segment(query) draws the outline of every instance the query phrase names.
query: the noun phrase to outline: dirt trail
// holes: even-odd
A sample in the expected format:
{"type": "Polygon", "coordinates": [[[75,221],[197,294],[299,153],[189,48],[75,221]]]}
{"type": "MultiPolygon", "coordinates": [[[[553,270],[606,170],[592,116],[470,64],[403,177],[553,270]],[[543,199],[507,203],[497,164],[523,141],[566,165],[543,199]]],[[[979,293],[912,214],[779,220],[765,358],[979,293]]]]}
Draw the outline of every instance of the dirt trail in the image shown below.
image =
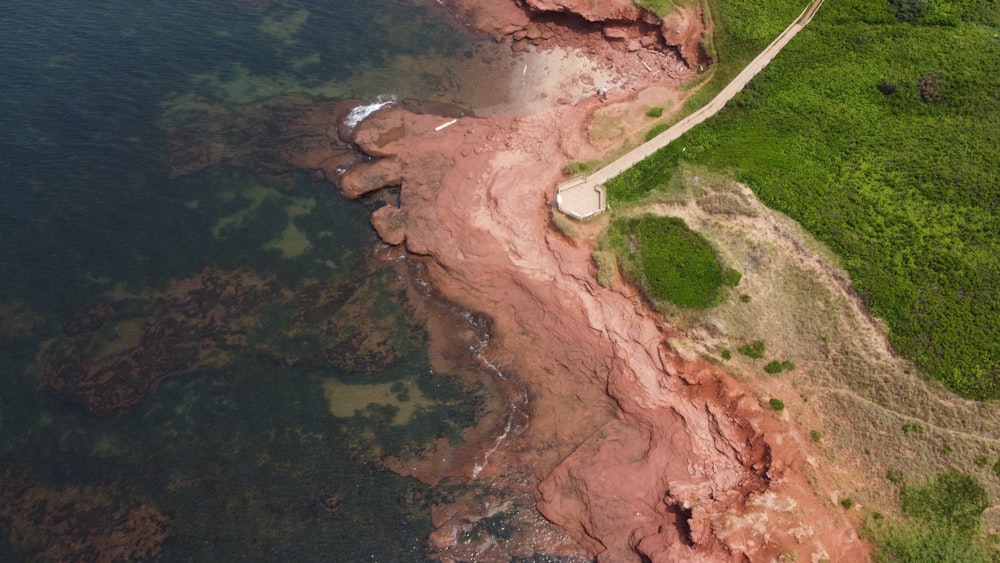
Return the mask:
{"type": "MultiPolygon", "coordinates": [[[[805,8],[798,18],[785,29],[728,84],[706,105],[693,112],[668,129],[588,176],[582,184],[575,180],[571,189],[585,191],[594,190],[672,142],[719,111],[757,75],[811,20],[822,4],[824,0],[815,0],[805,8]]],[[[573,216],[588,217],[600,209],[573,209],[573,216]]]]}

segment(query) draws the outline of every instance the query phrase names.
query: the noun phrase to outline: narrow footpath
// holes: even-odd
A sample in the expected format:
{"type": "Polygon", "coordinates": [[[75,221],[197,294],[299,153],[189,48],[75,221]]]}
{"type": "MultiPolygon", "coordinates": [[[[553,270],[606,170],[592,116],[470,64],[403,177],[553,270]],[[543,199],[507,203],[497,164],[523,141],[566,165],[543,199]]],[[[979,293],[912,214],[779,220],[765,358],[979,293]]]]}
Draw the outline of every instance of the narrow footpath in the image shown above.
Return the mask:
{"type": "Polygon", "coordinates": [[[575,178],[559,185],[557,189],[557,203],[559,210],[570,216],[581,220],[602,213],[607,207],[604,184],[675,140],[694,127],[717,113],[761,71],[812,19],[824,0],[814,0],[809,6],[723,89],[708,103],[681,120],[667,130],[586,177],[575,178]]]}

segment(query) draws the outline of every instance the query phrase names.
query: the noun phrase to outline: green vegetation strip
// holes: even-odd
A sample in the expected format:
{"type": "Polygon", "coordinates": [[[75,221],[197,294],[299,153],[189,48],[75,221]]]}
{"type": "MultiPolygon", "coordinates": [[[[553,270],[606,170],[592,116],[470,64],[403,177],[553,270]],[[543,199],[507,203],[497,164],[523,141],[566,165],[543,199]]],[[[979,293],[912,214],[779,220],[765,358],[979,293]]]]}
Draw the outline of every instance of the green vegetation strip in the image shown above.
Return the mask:
{"type": "MultiPolygon", "coordinates": [[[[636,202],[666,189],[680,161],[732,172],[768,205],[791,216],[841,256],[857,290],[872,312],[886,321],[892,346],[928,374],[962,395],[975,398],[1000,398],[1000,141],[1000,14],[993,2],[966,0],[902,3],[839,0],[827,2],[813,21],[757,78],[718,115],[607,185],[611,205],[636,202]]],[[[764,44],[794,16],[777,21],[779,9],[744,0],[719,6],[724,33],[714,39],[721,61],[740,59],[764,44]]]]}

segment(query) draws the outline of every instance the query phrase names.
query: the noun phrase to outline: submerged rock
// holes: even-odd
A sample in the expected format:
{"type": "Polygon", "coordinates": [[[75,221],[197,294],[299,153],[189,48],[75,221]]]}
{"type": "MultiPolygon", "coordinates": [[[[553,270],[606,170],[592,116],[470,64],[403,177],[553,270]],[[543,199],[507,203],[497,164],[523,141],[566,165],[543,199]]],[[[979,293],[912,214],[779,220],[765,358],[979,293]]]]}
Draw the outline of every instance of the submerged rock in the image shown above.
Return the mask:
{"type": "Polygon", "coordinates": [[[51,488],[39,483],[27,471],[13,467],[0,468],[0,516],[9,531],[8,541],[30,555],[33,560],[56,561],[92,561],[101,563],[158,559],[170,537],[170,518],[151,505],[132,499],[111,486],[94,486],[51,488]]]}
{"type": "Polygon", "coordinates": [[[393,245],[398,245],[403,243],[405,239],[405,217],[402,211],[398,207],[392,206],[384,206],[373,212],[371,219],[372,224],[379,236],[386,244],[393,245]]]}

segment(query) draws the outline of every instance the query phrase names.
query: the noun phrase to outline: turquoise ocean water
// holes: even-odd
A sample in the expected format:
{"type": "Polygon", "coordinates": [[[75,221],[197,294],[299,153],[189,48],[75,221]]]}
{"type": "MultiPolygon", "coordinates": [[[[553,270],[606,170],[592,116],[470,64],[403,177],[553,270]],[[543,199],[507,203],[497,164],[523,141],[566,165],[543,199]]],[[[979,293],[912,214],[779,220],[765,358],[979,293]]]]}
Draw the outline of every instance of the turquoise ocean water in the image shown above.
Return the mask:
{"type": "MultiPolygon", "coordinates": [[[[167,561],[424,561],[434,490],[379,468],[377,456],[415,450],[434,438],[453,439],[476,418],[483,397],[446,376],[431,374],[424,348],[425,333],[406,305],[406,269],[373,266],[370,257],[376,242],[365,205],[342,200],[331,186],[294,173],[276,177],[220,165],[172,179],[165,158],[167,136],[158,125],[166,108],[193,101],[231,107],[284,95],[374,97],[395,93],[357,79],[365,69],[380,68],[399,55],[460,56],[470,41],[425,7],[401,0],[92,0],[6,0],[0,4],[0,379],[0,470],[25,475],[40,489],[61,492],[96,488],[120,506],[150,505],[167,518],[170,537],[160,556],[167,561]],[[94,408],[51,374],[88,370],[160,379],[131,403],[94,408]]],[[[26,493],[0,485],[0,560],[33,560],[45,554],[66,558],[44,513],[15,514],[26,493]]]]}

